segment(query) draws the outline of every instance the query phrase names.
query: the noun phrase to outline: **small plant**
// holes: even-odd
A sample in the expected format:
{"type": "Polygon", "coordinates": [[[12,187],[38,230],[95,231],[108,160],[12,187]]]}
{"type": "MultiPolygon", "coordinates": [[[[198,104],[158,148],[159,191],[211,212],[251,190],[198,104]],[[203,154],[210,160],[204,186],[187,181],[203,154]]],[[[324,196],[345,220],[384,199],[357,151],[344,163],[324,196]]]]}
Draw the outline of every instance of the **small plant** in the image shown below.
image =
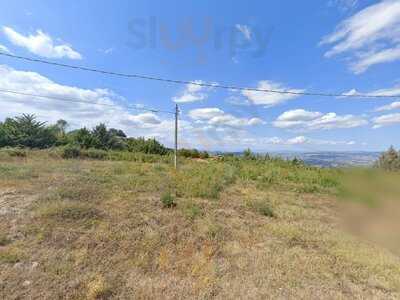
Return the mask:
{"type": "Polygon", "coordinates": [[[194,219],[202,214],[202,210],[201,207],[192,201],[191,201],[187,203],[184,208],[184,213],[187,218],[191,220],[195,220],[194,219]]]}
{"type": "Polygon", "coordinates": [[[81,151],[79,147],[78,146],[70,145],[66,145],[68,146],[64,147],[61,154],[62,158],[67,159],[79,158],[81,154],[81,151]]]}
{"type": "Polygon", "coordinates": [[[272,218],[276,217],[276,216],[273,210],[269,204],[267,202],[263,201],[257,201],[252,204],[252,205],[255,210],[260,214],[264,216],[272,218]]]}
{"type": "Polygon", "coordinates": [[[161,201],[163,205],[163,207],[167,208],[171,208],[176,206],[176,204],[175,197],[170,193],[166,193],[161,196],[161,201]]]}

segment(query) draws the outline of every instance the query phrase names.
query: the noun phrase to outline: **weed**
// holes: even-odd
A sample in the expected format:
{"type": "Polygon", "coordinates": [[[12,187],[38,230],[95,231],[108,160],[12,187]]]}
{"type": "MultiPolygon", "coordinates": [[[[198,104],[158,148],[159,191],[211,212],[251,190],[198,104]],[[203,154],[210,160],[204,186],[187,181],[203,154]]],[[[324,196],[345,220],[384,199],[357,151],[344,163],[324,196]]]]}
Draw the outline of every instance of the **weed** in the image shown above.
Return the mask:
{"type": "Polygon", "coordinates": [[[265,201],[255,201],[251,203],[251,205],[255,211],[264,216],[273,218],[276,217],[276,216],[273,210],[269,204],[265,201]]]}
{"type": "Polygon", "coordinates": [[[163,207],[167,208],[171,208],[176,206],[176,204],[175,197],[170,193],[166,193],[161,196],[161,200],[163,207]]]}
{"type": "Polygon", "coordinates": [[[192,201],[190,201],[186,203],[183,210],[185,215],[188,219],[193,220],[197,217],[203,214],[201,207],[192,201]]]}

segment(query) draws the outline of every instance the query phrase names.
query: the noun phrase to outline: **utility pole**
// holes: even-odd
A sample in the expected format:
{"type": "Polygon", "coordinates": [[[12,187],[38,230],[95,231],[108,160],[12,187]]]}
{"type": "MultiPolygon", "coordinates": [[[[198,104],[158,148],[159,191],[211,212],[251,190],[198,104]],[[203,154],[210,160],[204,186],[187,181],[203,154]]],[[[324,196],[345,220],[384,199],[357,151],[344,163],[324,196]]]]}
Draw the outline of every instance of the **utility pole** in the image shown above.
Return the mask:
{"type": "Polygon", "coordinates": [[[178,104],[176,104],[175,111],[175,141],[174,158],[174,165],[176,171],[177,169],[177,164],[178,146],[178,119],[179,111],[178,104]]]}

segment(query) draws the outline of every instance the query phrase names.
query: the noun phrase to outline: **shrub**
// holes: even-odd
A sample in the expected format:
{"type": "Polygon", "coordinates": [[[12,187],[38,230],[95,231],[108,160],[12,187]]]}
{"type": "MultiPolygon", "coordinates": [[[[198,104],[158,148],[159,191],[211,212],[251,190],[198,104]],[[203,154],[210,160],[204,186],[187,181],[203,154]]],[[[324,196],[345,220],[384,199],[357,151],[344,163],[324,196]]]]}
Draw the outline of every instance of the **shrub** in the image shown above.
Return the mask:
{"type": "Polygon", "coordinates": [[[61,154],[62,158],[67,159],[79,158],[81,154],[81,151],[79,147],[77,146],[71,145],[67,145],[67,146],[63,148],[61,154]]]}
{"type": "Polygon", "coordinates": [[[98,149],[94,149],[93,148],[83,151],[83,155],[88,158],[94,159],[103,160],[108,158],[108,151],[98,149]]]}
{"type": "Polygon", "coordinates": [[[24,149],[20,148],[5,148],[3,151],[9,155],[9,156],[14,157],[25,157],[27,156],[27,152],[24,149]]]}
{"type": "Polygon", "coordinates": [[[274,212],[270,205],[265,201],[254,201],[256,202],[252,203],[252,207],[260,214],[267,217],[272,217],[270,218],[276,217],[274,212]]]}
{"type": "Polygon", "coordinates": [[[178,155],[182,157],[189,158],[199,158],[204,159],[209,158],[209,153],[206,151],[200,151],[196,149],[185,149],[183,148],[178,150],[178,155]]]}
{"type": "Polygon", "coordinates": [[[166,193],[161,196],[161,201],[164,207],[167,208],[175,207],[176,206],[175,197],[170,194],[172,193],[166,193]]]}

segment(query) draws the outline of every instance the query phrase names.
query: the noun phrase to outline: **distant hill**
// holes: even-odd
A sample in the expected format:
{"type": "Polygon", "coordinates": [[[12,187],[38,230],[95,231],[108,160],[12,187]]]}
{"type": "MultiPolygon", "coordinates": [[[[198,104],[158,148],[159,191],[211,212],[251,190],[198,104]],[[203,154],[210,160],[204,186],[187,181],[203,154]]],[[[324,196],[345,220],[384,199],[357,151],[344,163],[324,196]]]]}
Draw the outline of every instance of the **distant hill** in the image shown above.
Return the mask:
{"type": "MultiPolygon", "coordinates": [[[[309,165],[323,167],[333,167],[356,166],[372,166],[382,153],[380,152],[367,152],[365,151],[353,152],[305,152],[281,151],[283,152],[269,152],[268,154],[272,156],[280,157],[285,159],[289,159],[298,158],[302,160],[309,165]]],[[[231,154],[240,156],[243,152],[233,152],[231,154]]],[[[222,152],[216,152],[212,154],[222,154],[222,152]]],[[[267,154],[265,153],[258,153],[261,154],[267,154]]]]}
{"type": "Polygon", "coordinates": [[[356,166],[371,166],[380,156],[381,152],[277,152],[275,153],[271,153],[271,155],[278,156],[289,159],[292,159],[296,157],[301,159],[307,164],[315,166],[326,167],[356,166]]]}

